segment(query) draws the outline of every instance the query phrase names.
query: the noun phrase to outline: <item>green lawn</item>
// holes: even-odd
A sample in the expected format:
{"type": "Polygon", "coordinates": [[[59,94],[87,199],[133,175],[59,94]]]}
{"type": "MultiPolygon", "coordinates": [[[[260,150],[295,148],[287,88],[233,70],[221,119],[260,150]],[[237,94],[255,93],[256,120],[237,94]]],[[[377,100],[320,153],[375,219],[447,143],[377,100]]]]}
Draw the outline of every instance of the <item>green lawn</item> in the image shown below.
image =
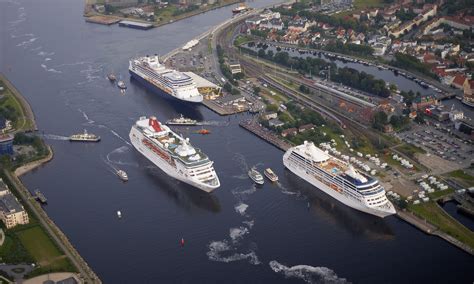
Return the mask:
{"type": "Polygon", "coordinates": [[[470,175],[466,172],[464,170],[460,169],[449,173],[447,174],[448,176],[456,179],[464,183],[467,187],[474,186],[474,176],[470,175]]]}
{"type": "Polygon", "coordinates": [[[61,271],[66,271],[71,270],[67,267],[71,265],[65,256],[55,245],[51,239],[43,229],[38,225],[21,230],[16,232],[16,234],[26,249],[29,253],[35,260],[44,270],[61,271]]]}
{"type": "Polygon", "coordinates": [[[426,203],[422,203],[418,205],[409,204],[408,209],[420,217],[425,219],[432,224],[438,227],[442,231],[448,234],[473,248],[474,248],[474,233],[464,226],[455,220],[450,216],[440,207],[433,201],[431,201],[426,203]]]}
{"type": "Polygon", "coordinates": [[[16,118],[13,122],[13,126],[15,129],[19,129],[26,128],[30,127],[31,122],[28,121],[25,116],[23,109],[20,104],[9,90],[7,89],[5,93],[5,98],[3,98],[0,102],[0,107],[5,108],[10,107],[14,109],[16,118]]]}
{"type": "Polygon", "coordinates": [[[353,4],[355,8],[355,9],[359,10],[361,9],[365,9],[373,7],[379,7],[383,6],[383,4],[381,0],[354,0],[353,4]]]}
{"type": "Polygon", "coordinates": [[[429,193],[428,196],[432,199],[437,199],[453,193],[455,191],[451,188],[449,188],[445,190],[438,190],[432,193],[429,193]]]}

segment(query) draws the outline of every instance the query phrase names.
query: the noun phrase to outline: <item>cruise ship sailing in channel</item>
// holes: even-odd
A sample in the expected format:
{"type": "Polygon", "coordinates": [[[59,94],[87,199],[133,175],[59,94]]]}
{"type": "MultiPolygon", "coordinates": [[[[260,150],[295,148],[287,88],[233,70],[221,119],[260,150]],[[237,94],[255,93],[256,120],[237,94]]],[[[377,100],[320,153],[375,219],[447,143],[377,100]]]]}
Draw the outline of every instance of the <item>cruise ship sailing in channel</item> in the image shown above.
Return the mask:
{"type": "Polygon", "coordinates": [[[191,77],[181,72],[167,68],[159,62],[159,58],[158,54],[153,56],[149,56],[136,58],[129,61],[129,71],[132,77],[142,83],[147,87],[155,92],[161,93],[163,92],[179,100],[197,103],[202,102],[203,96],[199,93],[195,82],[191,77]]]}
{"type": "Polygon", "coordinates": [[[384,189],[377,180],[359,172],[350,165],[330,155],[317,147],[311,142],[305,142],[304,144],[291,148],[283,155],[283,162],[286,168],[324,192],[346,205],[358,210],[381,217],[385,217],[396,213],[393,204],[386,197],[384,189]]]}
{"type": "Polygon", "coordinates": [[[185,139],[172,131],[168,126],[162,124],[154,117],[147,118],[142,116],[132,127],[129,135],[131,142],[135,148],[164,172],[172,177],[189,184],[206,192],[211,192],[220,186],[220,181],[213,167],[213,162],[203,153],[199,149],[195,148],[189,143],[189,139],[185,139]]]}

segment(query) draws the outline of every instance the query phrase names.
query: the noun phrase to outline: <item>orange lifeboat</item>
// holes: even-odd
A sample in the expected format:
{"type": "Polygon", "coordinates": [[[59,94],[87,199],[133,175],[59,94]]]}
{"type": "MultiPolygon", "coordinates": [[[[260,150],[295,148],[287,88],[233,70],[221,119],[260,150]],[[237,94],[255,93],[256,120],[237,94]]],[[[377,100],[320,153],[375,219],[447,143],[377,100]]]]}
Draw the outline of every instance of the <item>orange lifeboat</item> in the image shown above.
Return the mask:
{"type": "Polygon", "coordinates": [[[205,129],[201,129],[196,132],[196,133],[204,135],[210,134],[211,132],[209,130],[205,129]]]}

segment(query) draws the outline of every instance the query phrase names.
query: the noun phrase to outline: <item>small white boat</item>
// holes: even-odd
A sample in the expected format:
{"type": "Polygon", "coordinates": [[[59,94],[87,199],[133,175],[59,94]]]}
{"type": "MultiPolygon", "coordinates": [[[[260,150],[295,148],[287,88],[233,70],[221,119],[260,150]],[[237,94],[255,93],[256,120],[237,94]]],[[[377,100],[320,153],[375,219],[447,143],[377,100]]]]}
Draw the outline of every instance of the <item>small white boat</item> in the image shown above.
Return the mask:
{"type": "Polygon", "coordinates": [[[119,82],[118,80],[117,86],[121,89],[126,89],[127,87],[124,82],[125,81],[120,80],[119,82]]]}
{"type": "Polygon", "coordinates": [[[117,217],[120,218],[122,217],[121,211],[117,211],[117,217]]]}
{"type": "Polygon", "coordinates": [[[264,174],[270,181],[274,182],[278,181],[279,178],[278,177],[270,168],[268,168],[264,170],[264,174]]]}
{"type": "Polygon", "coordinates": [[[257,184],[259,185],[263,185],[264,184],[264,180],[262,175],[253,167],[248,173],[249,177],[257,184]]]}
{"type": "Polygon", "coordinates": [[[126,172],[122,170],[118,170],[116,173],[121,180],[124,181],[128,181],[128,176],[126,172]]]}

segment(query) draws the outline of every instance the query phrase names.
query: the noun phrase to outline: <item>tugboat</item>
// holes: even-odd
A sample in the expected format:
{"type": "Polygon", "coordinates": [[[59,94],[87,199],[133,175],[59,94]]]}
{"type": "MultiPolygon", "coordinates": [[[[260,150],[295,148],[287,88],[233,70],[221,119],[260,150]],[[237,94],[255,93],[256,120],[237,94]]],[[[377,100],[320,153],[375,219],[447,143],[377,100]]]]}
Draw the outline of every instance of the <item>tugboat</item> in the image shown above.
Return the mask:
{"type": "Polygon", "coordinates": [[[193,126],[197,124],[197,121],[189,118],[185,118],[181,113],[180,116],[178,118],[174,118],[166,122],[167,125],[182,125],[193,126]]]}
{"type": "Polygon", "coordinates": [[[126,172],[122,170],[117,170],[116,174],[117,174],[120,179],[125,182],[128,181],[128,176],[126,172]]]}
{"type": "Polygon", "coordinates": [[[76,142],[74,141],[81,142],[99,142],[101,138],[98,136],[94,134],[90,134],[85,130],[84,129],[84,133],[71,135],[69,138],[69,141],[76,142]]]}
{"type": "Polygon", "coordinates": [[[121,89],[126,89],[127,87],[124,82],[125,81],[120,80],[119,82],[118,80],[117,86],[121,89]]]}
{"type": "Polygon", "coordinates": [[[263,185],[264,184],[264,180],[262,175],[253,167],[248,173],[249,177],[257,184],[259,185],[263,185]]]}
{"type": "Polygon", "coordinates": [[[264,174],[270,181],[274,182],[278,181],[279,178],[278,177],[270,168],[268,168],[264,170],[264,174]]]}
{"type": "Polygon", "coordinates": [[[116,81],[116,77],[113,73],[109,73],[107,76],[108,80],[112,82],[115,82],[116,81]]]}

